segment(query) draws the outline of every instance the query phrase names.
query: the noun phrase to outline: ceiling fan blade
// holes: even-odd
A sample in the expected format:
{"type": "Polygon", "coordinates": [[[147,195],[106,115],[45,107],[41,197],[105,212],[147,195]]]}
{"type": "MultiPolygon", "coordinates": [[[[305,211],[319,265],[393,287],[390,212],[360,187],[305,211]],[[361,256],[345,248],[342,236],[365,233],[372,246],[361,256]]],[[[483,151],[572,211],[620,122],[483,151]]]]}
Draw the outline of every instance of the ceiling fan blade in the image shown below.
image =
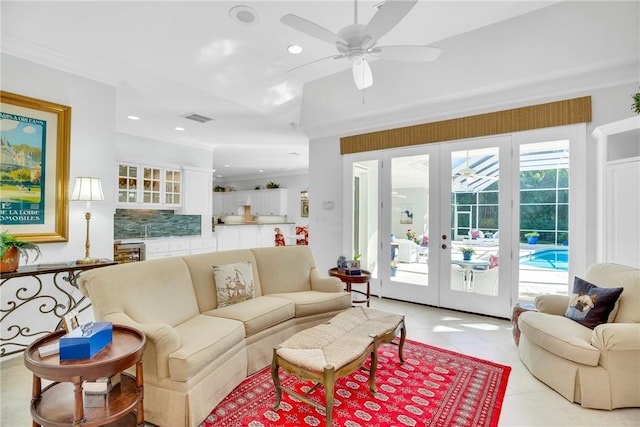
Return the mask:
{"type": "Polygon", "coordinates": [[[321,26],[298,16],[292,14],[288,14],[281,17],[280,21],[284,24],[289,26],[299,31],[318,39],[325,41],[334,45],[339,42],[346,43],[343,39],[336,34],[321,26]]]}
{"type": "Polygon", "coordinates": [[[318,59],[308,62],[287,70],[287,72],[292,72],[301,68],[320,62],[329,59],[340,59],[346,57],[343,55],[332,55],[330,56],[329,56],[318,59]]]}
{"type": "Polygon", "coordinates": [[[409,12],[417,2],[417,0],[386,0],[379,8],[379,9],[364,30],[363,34],[370,36],[372,40],[376,41],[383,36],[398,24],[409,12]]]}
{"type": "Polygon", "coordinates": [[[368,63],[365,58],[360,56],[353,58],[353,75],[355,83],[358,89],[361,90],[371,86],[373,82],[371,69],[368,63]]]}
{"type": "Polygon", "coordinates": [[[439,56],[441,52],[441,49],[433,47],[423,46],[401,45],[397,45],[395,46],[380,46],[373,49],[370,54],[380,59],[395,61],[418,62],[428,62],[436,60],[439,56]]]}

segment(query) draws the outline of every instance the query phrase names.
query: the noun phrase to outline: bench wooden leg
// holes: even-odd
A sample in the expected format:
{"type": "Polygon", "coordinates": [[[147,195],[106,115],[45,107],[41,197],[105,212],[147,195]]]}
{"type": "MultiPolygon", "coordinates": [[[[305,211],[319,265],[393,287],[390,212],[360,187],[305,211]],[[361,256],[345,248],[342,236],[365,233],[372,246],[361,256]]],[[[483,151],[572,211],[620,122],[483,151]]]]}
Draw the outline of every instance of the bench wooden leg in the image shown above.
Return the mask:
{"type": "Polygon", "coordinates": [[[326,427],[332,427],[332,416],[334,404],[335,378],[335,370],[333,366],[330,365],[326,367],[325,366],[323,378],[324,377],[323,383],[325,390],[325,400],[326,422],[326,427]]]}
{"type": "Polygon", "coordinates": [[[405,329],[404,318],[401,323],[400,330],[400,334],[401,334],[400,338],[398,351],[399,357],[401,364],[404,363],[403,349],[406,337],[406,327],[405,329]]]}
{"type": "Polygon", "coordinates": [[[278,411],[281,400],[282,391],[279,378],[279,372],[278,374],[279,369],[277,352],[277,348],[274,348],[273,352],[273,356],[271,368],[271,373],[272,379],[274,383],[276,392],[276,397],[274,406],[274,410],[278,411]]]}
{"type": "Polygon", "coordinates": [[[369,387],[372,394],[378,393],[377,392],[377,388],[375,382],[375,375],[377,367],[378,360],[377,359],[377,347],[373,348],[375,349],[371,353],[371,363],[369,371],[369,387]]]}

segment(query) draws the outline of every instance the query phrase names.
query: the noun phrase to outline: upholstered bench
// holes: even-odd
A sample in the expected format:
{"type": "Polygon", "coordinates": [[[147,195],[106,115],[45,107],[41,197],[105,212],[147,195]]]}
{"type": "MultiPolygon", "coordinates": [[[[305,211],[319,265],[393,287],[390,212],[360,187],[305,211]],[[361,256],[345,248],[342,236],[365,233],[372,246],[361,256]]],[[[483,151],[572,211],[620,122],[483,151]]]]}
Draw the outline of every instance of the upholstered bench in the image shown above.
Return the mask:
{"type": "Polygon", "coordinates": [[[403,347],[406,335],[404,316],[362,307],[357,307],[340,313],[328,322],[297,333],[281,344],[274,348],[271,372],[276,391],[275,411],[279,408],[281,397],[283,391],[315,407],[326,411],[326,426],[332,426],[335,381],[352,373],[362,367],[367,358],[371,355],[371,362],[369,372],[369,386],[372,393],[376,393],[375,374],[377,363],[377,349],[380,344],[391,342],[400,330],[399,359],[403,363],[403,347]],[[279,366],[286,372],[303,380],[313,381],[317,384],[304,395],[280,386],[279,366]],[[309,394],[321,385],[325,386],[325,407],[308,398],[309,394]]]}

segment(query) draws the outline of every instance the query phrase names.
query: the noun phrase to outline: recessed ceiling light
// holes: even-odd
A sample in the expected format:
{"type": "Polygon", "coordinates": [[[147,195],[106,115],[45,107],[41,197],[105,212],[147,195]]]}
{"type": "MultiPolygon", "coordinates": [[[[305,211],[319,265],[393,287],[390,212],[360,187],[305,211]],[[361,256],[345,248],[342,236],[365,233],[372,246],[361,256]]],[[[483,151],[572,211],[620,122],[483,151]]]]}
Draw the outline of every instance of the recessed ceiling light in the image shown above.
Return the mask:
{"type": "Polygon", "coordinates": [[[287,49],[290,54],[300,54],[302,51],[302,47],[301,47],[298,45],[294,44],[289,46],[288,45],[287,49]]]}
{"type": "Polygon", "coordinates": [[[175,127],[175,130],[178,131],[183,131],[186,129],[182,127],[175,127]]]}
{"type": "Polygon", "coordinates": [[[231,166],[229,164],[225,164],[224,167],[227,168],[231,166]]]}
{"type": "Polygon", "coordinates": [[[260,173],[263,173],[265,171],[261,169],[257,171],[260,173]]]}
{"type": "Polygon", "coordinates": [[[139,120],[141,119],[137,116],[132,115],[128,115],[127,118],[131,120],[139,120]]]}
{"type": "Polygon", "coordinates": [[[254,8],[247,6],[241,5],[232,7],[229,11],[229,14],[232,19],[242,24],[247,25],[256,25],[260,20],[260,16],[254,8]]]}

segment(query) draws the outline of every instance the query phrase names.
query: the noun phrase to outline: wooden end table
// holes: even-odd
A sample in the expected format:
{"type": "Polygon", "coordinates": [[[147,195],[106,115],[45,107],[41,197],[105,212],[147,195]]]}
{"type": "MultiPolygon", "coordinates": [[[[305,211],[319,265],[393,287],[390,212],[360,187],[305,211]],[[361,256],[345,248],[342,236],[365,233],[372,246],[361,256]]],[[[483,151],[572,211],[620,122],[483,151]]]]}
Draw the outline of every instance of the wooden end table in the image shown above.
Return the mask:
{"type": "Polygon", "coordinates": [[[33,342],[24,353],[25,366],[33,373],[31,412],[34,426],[116,426],[125,425],[118,422],[127,421],[129,426],[135,420],[136,426],[144,427],[142,356],[146,341],[145,335],[136,329],[120,325],[113,325],[113,340],[110,344],[90,359],[60,361],[59,354],[41,357],[38,350],[41,346],[56,343],[66,332],[62,330],[54,332],[33,342]],[[119,373],[136,364],[136,374],[135,378],[125,373],[121,374],[121,383],[113,388],[109,393],[105,407],[84,407],[83,396],[83,381],[91,381],[119,373]],[[42,389],[43,378],[54,382],[42,389]]]}
{"type": "Polygon", "coordinates": [[[329,276],[338,277],[346,285],[345,288],[346,291],[364,296],[364,299],[352,300],[352,304],[365,304],[368,308],[370,305],[370,284],[371,272],[362,269],[360,275],[348,275],[336,268],[329,269],[329,276]],[[366,291],[363,291],[352,289],[352,284],[366,284],[366,291]]]}
{"type": "Polygon", "coordinates": [[[518,322],[519,317],[523,312],[530,311],[537,311],[535,305],[531,303],[519,303],[514,305],[511,318],[512,332],[513,338],[516,345],[519,345],[520,333],[518,322]]]}

